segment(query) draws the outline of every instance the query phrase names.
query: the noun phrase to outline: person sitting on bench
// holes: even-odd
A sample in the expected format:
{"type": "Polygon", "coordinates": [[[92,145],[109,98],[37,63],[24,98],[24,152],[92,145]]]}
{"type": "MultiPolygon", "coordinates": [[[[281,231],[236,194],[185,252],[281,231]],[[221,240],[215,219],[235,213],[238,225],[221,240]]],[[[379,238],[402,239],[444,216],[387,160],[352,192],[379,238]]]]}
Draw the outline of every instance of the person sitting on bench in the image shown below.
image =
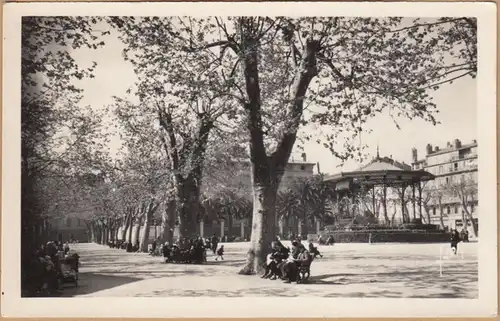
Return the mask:
{"type": "Polygon", "coordinates": [[[171,256],[172,250],[170,246],[169,242],[165,242],[164,246],[163,244],[162,252],[165,262],[168,262],[171,256]]]}
{"type": "Polygon", "coordinates": [[[273,241],[271,246],[273,251],[267,256],[265,267],[265,272],[262,278],[266,278],[275,279],[281,276],[280,270],[278,266],[285,260],[289,257],[289,249],[283,246],[282,242],[277,241],[273,241]]]}
{"type": "Polygon", "coordinates": [[[312,256],[307,249],[303,246],[297,246],[298,252],[299,252],[296,258],[291,258],[281,266],[282,273],[285,283],[289,283],[294,282],[300,283],[302,278],[301,279],[301,275],[304,271],[308,274],[312,260],[312,256]]]}

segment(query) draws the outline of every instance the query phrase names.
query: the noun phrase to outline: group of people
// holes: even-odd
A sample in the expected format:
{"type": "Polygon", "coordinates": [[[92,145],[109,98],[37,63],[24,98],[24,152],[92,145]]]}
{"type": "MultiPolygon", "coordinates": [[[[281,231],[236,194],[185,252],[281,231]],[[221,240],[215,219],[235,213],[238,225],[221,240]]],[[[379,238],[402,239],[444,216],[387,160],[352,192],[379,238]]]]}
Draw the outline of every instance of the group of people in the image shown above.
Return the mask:
{"type": "Polygon", "coordinates": [[[65,280],[70,279],[76,283],[77,279],[79,257],[77,253],[70,251],[70,247],[68,241],[64,244],[59,241],[50,241],[35,250],[30,258],[23,262],[26,268],[24,278],[25,284],[27,285],[25,290],[31,295],[44,293],[50,295],[57,295],[60,291],[60,286],[65,280]]]}
{"type": "Polygon", "coordinates": [[[271,244],[271,253],[267,255],[265,266],[265,272],[262,276],[262,278],[274,280],[280,279],[287,283],[295,282],[300,283],[304,279],[309,277],[311,262],[318,256],[323,257],[311,241],[307,249],[299,239],[292,240],[292,250],[282,244],[278,236],[271,244]]]}
{"type": "Polygon", "coordinates": [[[224,260],[223,256],[224,254],[224,246],[222,245],[218,248],[219,238],[214,234],[211,239],[205,239],[200,236],[195,238],[189,239],[179,240],[180,246],[177,242],[172,245],[168,242],[163,244],[161,250],[166,263],[170,262],[177,263],[201,263],[207,261],[206,250],[210,250],[217,255],[215,260],[219,259],[224,260]]]}
{"type": "MultiPolygon", "coordinates": [[[[224,252],[224,246],[219,246],[219,238],[215,234],[210,238],[203,238],[200,236],[192,238],[185,238],[179,239],[175,244],[170,244],[169,242],[161,243],[160,238],[154,240],[148,250],[150,255],[155,256],[164,256],[165,262],[188,263],[200,263],[206,261],[206,250],[211,250],[214,254],[217,254],[216,260],[224,260],[223,256],[224,252]]],[[[111,248],[123,249],[129,252],[139,252],[139,241],[136,240],[135,244],[121,240],[117,240],[115,241],[109,241],[107,245],[111,248]]]]}
{"type": "Polygon", "coordinates": [[[454,254],[457,254],[458,244],[461,242],[469,242],[469,237],[468,232],[465,228],[460,232],[459,233],[457,229],[452,229],[451,232],[451,239],[450,237],[451,248],[454,254]]]}
{"type": "Polygon", "coordinates": [[[125,252],[138,252],[140,248],[140,245],[139,240],[136,240],[135,243],[125,241],[121,240],[118,240],[114,241],[109,241],[107,245],[111,248],[122,249],[127,251],[125,252]]]}

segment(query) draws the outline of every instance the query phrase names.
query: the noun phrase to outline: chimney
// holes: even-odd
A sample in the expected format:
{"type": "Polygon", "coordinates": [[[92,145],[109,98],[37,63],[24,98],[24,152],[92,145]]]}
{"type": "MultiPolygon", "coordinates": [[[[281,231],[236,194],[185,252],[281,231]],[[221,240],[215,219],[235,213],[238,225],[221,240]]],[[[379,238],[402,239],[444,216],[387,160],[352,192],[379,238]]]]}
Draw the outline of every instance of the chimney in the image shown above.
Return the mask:
{"type": "Polygon", "coordinates": [[[418,153],[416,148],[412,148],[412,160],[415,164],[418,160],[418,153]]]}
{"type": "Polygon", "coordinates": [[[435,152],[438,152],[440,150],[439,146],[435,146],[435,152]]]}
{"type": "Polygon", "coordinates": [[[427,155],[430,155],[432,152],[432,146],[431,144],[427,144],[426,147],[426,151],[427,155]]]}
{"type": "Polygon", "coordinates": [[[462,145],[460,140],[459,139],[455,139],[454,142],[455,149],[457,149],[461,148],[462,145]]]}
{"type": "Polygon", "coordinates": [[[475,138],[473,141],[473,144],[477,144],[477,140],[475,138]]]}
{"type": "Polygon", "coordinates": [[[304,162],[307,162],[307,158],[306,153],[302,153],[301,156],[304,162]]]}

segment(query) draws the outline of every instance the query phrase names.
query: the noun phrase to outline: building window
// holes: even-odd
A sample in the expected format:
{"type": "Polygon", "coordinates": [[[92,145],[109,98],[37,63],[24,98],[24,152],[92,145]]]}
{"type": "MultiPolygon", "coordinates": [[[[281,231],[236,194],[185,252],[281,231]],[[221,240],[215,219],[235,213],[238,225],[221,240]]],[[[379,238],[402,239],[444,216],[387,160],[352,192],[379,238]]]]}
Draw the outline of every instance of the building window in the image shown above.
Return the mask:
{"type": "Polygon", "coordinates": [[[471,212],[474,212],[475,207],[473,202],[472,204],[471,202],[471,212]]]}
{"type": "Polygon", "coordinates": [[[455,205],[454,208],[454,212],[457,213],[458,213],[458,205],[455,205]]]}
{"type": "Polygon", "coordinates": [[[445,178],[446,184],[449,184],[449,177],[447,177],[445,178]]]}
{"type": "Polygon", "coordinates": [[[451,209],[450,206],[447,206],[447,214],[450,214],[451,213],[451,209]]]}
{"type": "Polygon", "coordinates": [[[432,214],[435,215],[436,215],[436,207],[433,207],[432,210],[432,214]]]}
{"type": "Polygon", "coordinates": [[[443,171],[443,167],[441,166],[439,166],[439,173],[440,175],[443,171]]]}
{"type": "Polygon", "coordinates": [[[458,163],[454,163],[454,170],[457,171],[458,169],[458,163]]]}

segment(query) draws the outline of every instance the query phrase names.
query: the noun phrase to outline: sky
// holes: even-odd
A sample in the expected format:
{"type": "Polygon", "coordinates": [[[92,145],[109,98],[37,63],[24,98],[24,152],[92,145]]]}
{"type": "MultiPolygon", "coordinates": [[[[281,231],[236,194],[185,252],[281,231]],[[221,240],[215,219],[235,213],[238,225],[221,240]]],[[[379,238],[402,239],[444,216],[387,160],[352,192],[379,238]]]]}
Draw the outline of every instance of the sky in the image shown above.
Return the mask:
{"type": "MultiPolygon", "coordinates": [[[[380,156],[390,156],[397,161],[411,163],[411,149],[415,147],[421,159],[425,154],[425,146],[429,143],[435,146],[443,147],[457,138],[465,144],[477,138],[477,113],[476,80],[469,78],[462,78],[452,84],[444,85],[432,95],[440,113],[436,116],[440,124],[435,126],[420,119],[409,120],[405,119],[399,120],[400,131],[387,114],[380,114],[368,122],[368,127],[374,131],[361,136],[361,144],[370,146],[365,152],[374,158],[378,145],[380,152],[380,156]]],[[[131,64],[125,61],[122,57],[123,44],[115,37],[110,36],[105,39],[106,45],[98,50],[77,50],[72,53],[76,61],[84,66],[89,65],[94,61],[98,64],[95,73],[95,78],[81,81],[76,84],[84,90],[82,104],[98,108],[111,104],[113,96],[126,96],[126,90],[134,84],[135,75],[131,64]]],[[[330,174],[357,169],[361,164],[355,161],[350,161],[341,166],[341,162],[321,145],[313,142],[304,145],[304,151],[307,155],[307,161],[319,164],[321,172],[330,174]]],[[[119,138],[114,138],[111,149],[116,150],[120,143],[119,138]]],[[[293,158],[299,160],[301,151],[295,149],[293,158]]]]}

